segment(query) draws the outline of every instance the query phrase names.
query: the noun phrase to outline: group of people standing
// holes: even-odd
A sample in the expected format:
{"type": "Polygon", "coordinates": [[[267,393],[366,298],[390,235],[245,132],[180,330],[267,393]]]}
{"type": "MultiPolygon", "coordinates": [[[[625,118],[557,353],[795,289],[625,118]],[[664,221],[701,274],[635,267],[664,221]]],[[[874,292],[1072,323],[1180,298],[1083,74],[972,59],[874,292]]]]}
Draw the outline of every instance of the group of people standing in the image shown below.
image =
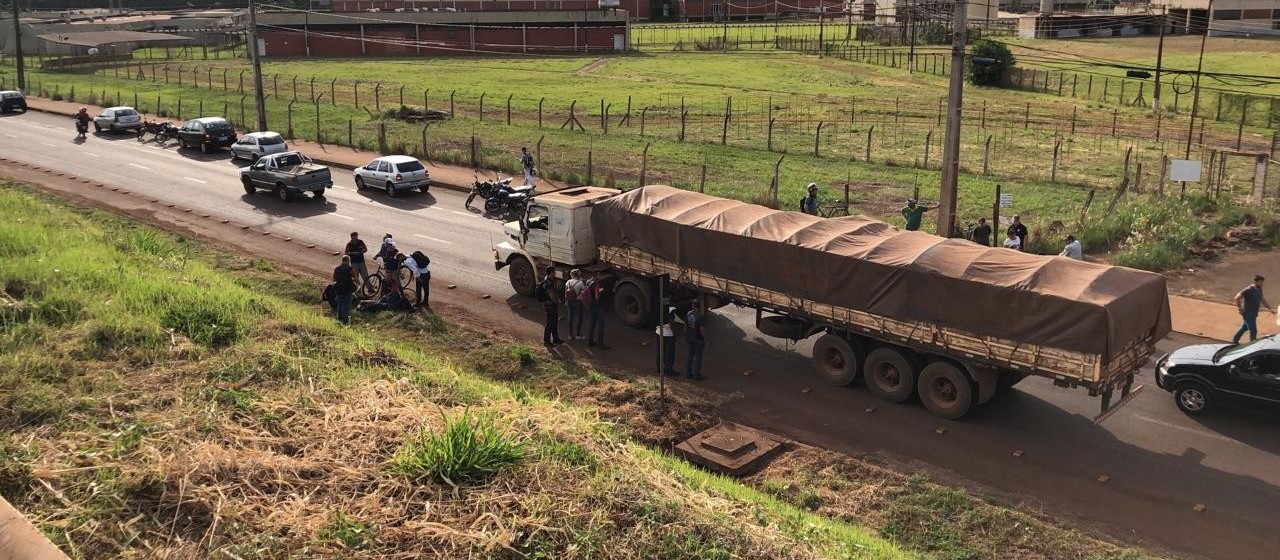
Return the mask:
{"type": "MultiPolygon", "coordinates": [[[[383,270],[380,294],[365,294],[378,298],[361,302],[360,309],[370,311],[393,310],[409,310],[417,307],[429,310],[430,282],[430,258],[419,250],[407,255],[399,250],[393,236],[388,232],[384,237],[374,260],[381,260],[383,270]],[[410,272],[416,301],[408,301],[402,292],[399,269],[403,267],[410,272]]],[[[340,263],[333,271],[332,282],[326,290],[326,299],[330,302],[339,323],[350,324],[350,312],[356,294],[360,292],[360,287],[369,285],[370,276],[366,259],[369,247],[359,236],[359,232],[352,232],[343,252],[340,263]]]]}
{"type": "Polygon", "coordinates": [[[557,289],[554,267],[548,267],[543,278],[535,288],[535,295],[543,307],[545,315],[543,343],[550,346],[564,343],[559,334],[559,311],[562,303],[569,313],[567,319],[570,340],[582,338],[582,327],[586,316],[590,316],[587,332],[588,346],[606,350],[610,348],[604,341],[604,320],[603,287],[597,271],[590,271],[584,274],[579,268],[571,270],[569,279],[565,282],[563,291],[557,289]]]}

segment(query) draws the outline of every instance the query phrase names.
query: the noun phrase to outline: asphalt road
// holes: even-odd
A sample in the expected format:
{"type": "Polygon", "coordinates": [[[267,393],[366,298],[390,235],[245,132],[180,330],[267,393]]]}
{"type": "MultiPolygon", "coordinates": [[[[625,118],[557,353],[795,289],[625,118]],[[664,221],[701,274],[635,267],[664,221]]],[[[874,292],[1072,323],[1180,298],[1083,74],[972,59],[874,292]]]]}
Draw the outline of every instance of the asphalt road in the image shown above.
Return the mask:
{"type": "MultiPolygon", "coordinates": [[[[1145,391],[1099,427],[1091,422],[1099,403],[1080,390],[1058,389],[1045,380],[1031,379],[957,423],[936,419],[917,404],[893,405],[876,400],[860,387],[835,389],[824,385],[809,369],[808,344],[784,344],[755,332],[752,311],[727,308],[716,311],[708,325],[707,388],[725,398],[720,408],[724,417],[837,451],[882,453],[958,484],[969,484],[1006,502],[1019,502],[1084,532],[1186,556],[1269,560],[1280,557],[1280,455],[1279,415],[1258,411],[1225,412],[1200,420],[1184,416],[1144,371],[1145,391]]],[[[337,250],[351,231],[360,231],[372,248],[384,232],[394,232],[402,247],[431,254],[435,285],[457,283],[461,289],[438,295],[507,330],[534,339],[541,331],[531,307],[522,310],[501,272],[492,266],[491,245],[502,237],[500,224],[463,208],[463,193],[439,189],[392,199],[378,191],[356,191],[349,172],[333,169],[336,185],[324,202],[300,199],[286,204],[265,193],[246,196],[236,177],[238,166],[225,153],[206,155],[136,141],[133,137],[96,135],[77,142],[68,118],[35,113],[0,118],[0,155],[128,190],[147,199],[188,207],[215,220],[226,220],[337,250]]],[[[605,353],[571,345],[560,352],[573,359],[596,360],[603,365],[653,371],[651,334],[616,327],[608,332],[614,349],[605,353]]],[[[310,260],[319,271],[326,257],[299,254],[262,255],[279,260],[310,260]]],[[[1199,340],[1175,334],[1158,344],[1162,352],[1199,340]]]]}

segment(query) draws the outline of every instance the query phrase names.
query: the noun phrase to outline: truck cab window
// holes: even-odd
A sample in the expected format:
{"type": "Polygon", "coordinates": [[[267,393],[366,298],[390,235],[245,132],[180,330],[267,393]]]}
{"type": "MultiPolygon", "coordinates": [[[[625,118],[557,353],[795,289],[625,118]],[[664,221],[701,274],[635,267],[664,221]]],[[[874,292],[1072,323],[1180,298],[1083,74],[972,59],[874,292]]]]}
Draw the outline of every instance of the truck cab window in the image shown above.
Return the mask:
{"type": "Polygon", "coordinates": [[[534,205],[529,207],[527,215],[527,227],[530,229],[538,229],[547,230],[549,217],[547,207],[539,205],[534,205]]]}

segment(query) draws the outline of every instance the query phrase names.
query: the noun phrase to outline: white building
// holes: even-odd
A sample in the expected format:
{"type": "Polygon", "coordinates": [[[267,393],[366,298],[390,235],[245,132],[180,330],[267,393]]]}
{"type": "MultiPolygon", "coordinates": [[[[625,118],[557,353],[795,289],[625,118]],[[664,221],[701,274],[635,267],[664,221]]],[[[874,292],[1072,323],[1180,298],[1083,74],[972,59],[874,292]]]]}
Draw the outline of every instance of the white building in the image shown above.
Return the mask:
{"type": "Polygon", "coordinates": [[[1207,21],[1211,36],[1237,36],[1280,37],[1280,0],[1214,0],[1212,19],[1208,18],[1209,0],[1151,0],[1151,9],[1155,14],[1167,9],[1171,30],[1176,33],[1203,33],[1207,21]]]}

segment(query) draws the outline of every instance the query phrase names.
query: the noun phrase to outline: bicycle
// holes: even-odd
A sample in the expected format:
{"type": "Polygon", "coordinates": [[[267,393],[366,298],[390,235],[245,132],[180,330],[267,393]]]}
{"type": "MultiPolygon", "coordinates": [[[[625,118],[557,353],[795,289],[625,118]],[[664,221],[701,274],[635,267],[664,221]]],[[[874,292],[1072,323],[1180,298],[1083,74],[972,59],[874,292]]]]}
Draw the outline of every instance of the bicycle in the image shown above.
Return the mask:
{"type": "MultiPolygon", "coordinates": [[[[382,297],[386,292],[390,285],[387,281],[385,266],[380,268],[368,276],[360,288],[360,293],[367,299],[374,299],[382,297]]],[[[403,298],[409,301],[415,301],[415,280],[411,271],[404,267],[397,266],[394,273],[403,298]]]]}
{"type": "Polygon", "coordinates": [[[850,215],[848,207],[842,202],[834,202],[830,203],[819,203],[819,215],[824,218],[841,217],[850,215]]]}

